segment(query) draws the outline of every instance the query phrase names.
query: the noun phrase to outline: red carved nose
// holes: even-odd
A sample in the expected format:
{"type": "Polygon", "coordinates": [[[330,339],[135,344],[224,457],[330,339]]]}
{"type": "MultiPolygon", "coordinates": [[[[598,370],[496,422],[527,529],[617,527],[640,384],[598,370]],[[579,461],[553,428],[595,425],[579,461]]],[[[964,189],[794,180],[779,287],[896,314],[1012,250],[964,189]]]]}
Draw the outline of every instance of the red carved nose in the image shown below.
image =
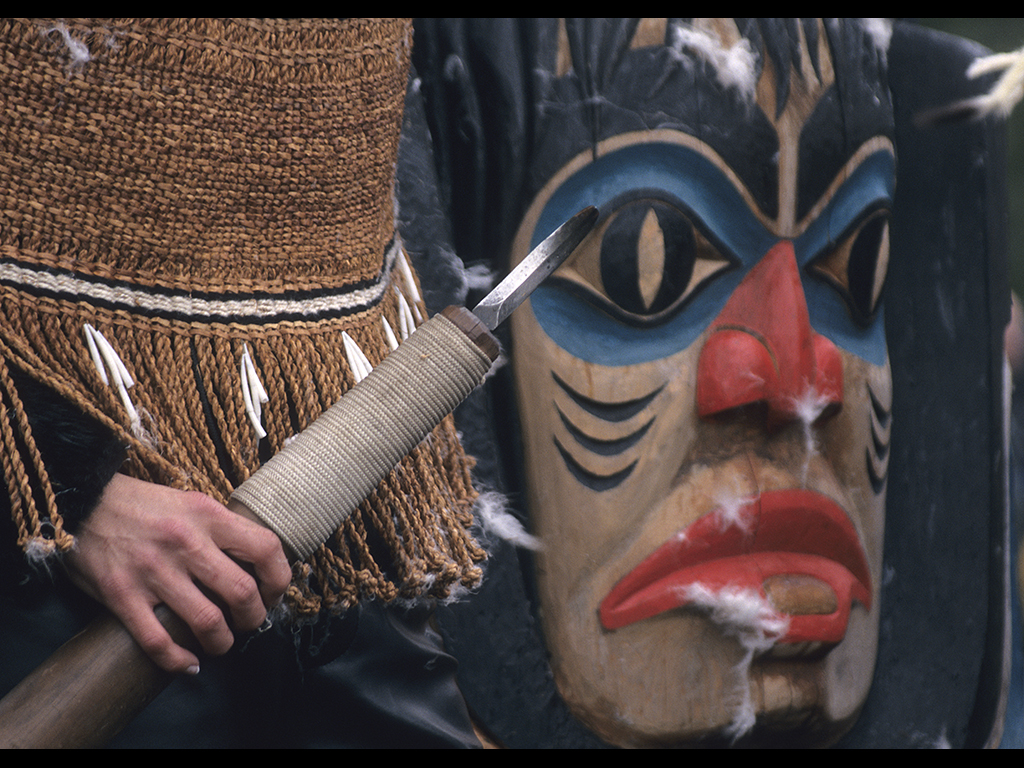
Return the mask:
{"type": "Polygon", "coordinates": [[[843,396],[843,366],[841,356],[833,343],[812,330],[792,243],[782,240],[770,250],[741,282],[711,326],[711,331],[700,354],[697,375],[697,403],[700,417],[710,417],[736,407],[763,401],[768,405],[770,422],[776,424],[828,410],[834,412],[829,406],[841,405],[843,396]]]}

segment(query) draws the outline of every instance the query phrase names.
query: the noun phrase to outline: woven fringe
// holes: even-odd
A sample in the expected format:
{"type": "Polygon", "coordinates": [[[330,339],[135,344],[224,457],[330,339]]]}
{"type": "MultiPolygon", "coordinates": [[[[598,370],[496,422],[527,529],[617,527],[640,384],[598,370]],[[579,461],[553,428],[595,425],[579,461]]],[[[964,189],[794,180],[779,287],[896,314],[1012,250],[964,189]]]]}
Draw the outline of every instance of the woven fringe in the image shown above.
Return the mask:
{"type": "Polygon", "coordinates": [[[0,357],[0,435],[3,472],[12,510],[12,517],[17,529],[17,543],[34,562],[55,553],[68,551],[73,544],[73,537],[64,530],[64,524],[56,506],[56,498],[43,461],[35,442],[24,408],[5,361],[0,357]]]}
{"type": "MultiPolygon", "coordinates": [[[[198,325],[156,321],[81,305],[73,310],[60,302],[8,293],[0,297],[0,308],[13,325],[0,331],[3,357],[78,404],[131,446],[125,474],[180,489],[199,490],[226,504],[233,488],[245,480],[260,464],[261,444],[245,411],[238,363],[246,346],[269,397],[261,418],[267,434],[264,456],[271,455],[341,397],[356,382],[339,337],[344,328],[375,366],[389,351],[380,317],[399,328],[398,279],[387,289],[380,305],[355,316],[313,324],[282,323],[271,326],[198,325]],[[89,322],[115,348],[135,382],[128,394],[140,416],[144,434],[137,436],[115,387],[104,385],[89,355],[82,329],[89,322]]],[[[447,597],[453,585],[472,586],[479,580],[484,553],[468,535],[475,492],[470,479],[471,460],[463,455],[450,416],[383,481],[378,489],[308,563],[298,565],[287,598],[296,617],[349,607],[363,598],[447,597]]],[[[55,545],[66,550],[72,539],[63,529],[57,506],[13,383],[0,367],[5,473],[22,547],[41,536],[44,521],[52,524],[55,545]]]]}

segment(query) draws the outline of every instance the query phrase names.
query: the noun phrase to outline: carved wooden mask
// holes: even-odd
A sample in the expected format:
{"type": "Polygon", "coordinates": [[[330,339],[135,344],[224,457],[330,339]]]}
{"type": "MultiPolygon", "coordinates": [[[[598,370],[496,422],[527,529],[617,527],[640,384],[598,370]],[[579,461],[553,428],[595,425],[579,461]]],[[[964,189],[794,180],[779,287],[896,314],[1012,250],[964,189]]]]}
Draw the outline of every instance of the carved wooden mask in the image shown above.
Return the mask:
{"type": "MultiPolygon", "coordinates": [[[[772,732],[801,732],[807,744],[832,742],[853,723],[870,686],[876,652],[891,390],[880,299],[889,255],[888,220],[895,183],[891,106],[884,79],[884,47],[860,26],[797,22],[743,37],[734,22],[697,20],[683,27],[640,24],[635,41],[592,82],[591,100],[602,105],[583,121],[589,144],[562,164],[529,205],[514,242],[513,263],[580,207],[599,205],[601,224],[512,321],[513,352],[533,531],[544,543],[537,572],[543,627],[559,691],[575,715],[606,740],[621,745],[676,743],[720,735],[770,740],[772,732]],[[629,56],[653,43],[663,48],[665,65],[656,82],[631,65],[629,56]]],[[[550,119],[578,132],[580,111],[567,97],[564,113],[552,104],[550,119]]],[[[579,67],[578,42],[564,35],[565,68],[579,67]]]]}

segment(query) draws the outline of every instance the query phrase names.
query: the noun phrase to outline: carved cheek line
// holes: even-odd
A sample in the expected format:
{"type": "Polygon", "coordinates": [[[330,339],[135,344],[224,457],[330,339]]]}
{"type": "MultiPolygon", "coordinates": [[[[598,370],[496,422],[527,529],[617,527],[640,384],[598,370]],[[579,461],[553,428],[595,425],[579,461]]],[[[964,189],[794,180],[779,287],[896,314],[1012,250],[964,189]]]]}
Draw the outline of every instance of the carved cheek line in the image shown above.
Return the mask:
{"type": "MultiPolygon", "coordinates": [[[[552,371],[553,379],[572,401],[583,411],[603,421],[610,423],[624,422],[645,410],[659,393],[664,389],[663,385],[647,395],[637,399],[615,403],[598,401],[583,395],[571,388],[552,371]]],[[[598,457],[612,457],[620,455],[633,448],[645,437],[655,420],[654,415],[637,429],[622,437],[611,439],[601,439],[588,434],[568,418],[556,402],[554,408],[567,432],[580,448],[598,457]]],[[[630,476],[638,463],[638,458],[624,468],[608,474],[602,474],[589,469],[553,434],[552,439],[568,470],[579,483],[596,492],[610,490],[618,486],[630,476]]]]}
{"type": "Polygon", "coordinates": [[[869,479],[875,494],[881,494],[886,484],[888,469],[888,453],[890,444],[892,420],[891,415],[891,408],[881,403],[868,383],[867,388],[871,404],[871,409],[869,415],[872,439],[872,445],[866,448],[866,465],[869,479]]]}
{"type": "Polygon", "coordinates": [[[622,483],[632,472],[639,460],[634,460],[631,464],[621,471],[608,475],[601,475],[591,472],[578,463],[559,442],[558,438],[554,436],[553,441],[571,474],[583,485],[596,492],[601,492],[613,489],[622,483]]]}
{"type": "Polygon", "coordinates": [[[552,377],[558,386],[582,409],[602,420],[610,422],[619,422],[628,420],[647,407],[664,388],[664,384],[647,395],[634,399],[617,403],[599,401],[588,397],[571,388],[568,384],[552,371],[552,377]]]}
{"type": "Polygon", "coordinates": [[[563,424],[576,443],[586,450],[600,456],[613,456],[621,454],[636,444],[646,433],[655,420],[654,416],[637,430],[621,438],[606,440],[594,437],[587,434],[581,429],[572,423],[555,403],[555,408],[563,424]]]}

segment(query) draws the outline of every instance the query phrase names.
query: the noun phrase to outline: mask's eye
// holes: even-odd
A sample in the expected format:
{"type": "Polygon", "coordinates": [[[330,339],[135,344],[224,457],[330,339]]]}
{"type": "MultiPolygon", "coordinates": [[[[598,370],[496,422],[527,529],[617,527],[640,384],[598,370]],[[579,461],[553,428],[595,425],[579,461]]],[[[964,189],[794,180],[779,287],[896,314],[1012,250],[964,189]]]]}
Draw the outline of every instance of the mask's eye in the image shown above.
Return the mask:
{"type": "Polygon", "coordinates": [[[865,327],[874,319],[887,272],[889,256],[889,211],[881,209],[871,213],[842,238],[837,246],[827,251],[812,262],[809,268],[835,286],[849,304],[854,321],[865,327]]]}
{"type": "Polygon", "coordinates": [[[719,252],[682,211],[665,201],[654,199],[640,199],[628,202],[609,215],[555,274],[554,279],[581,294],[623,322],[635,325],[657,324],[673,314],[712,276],[734,264],[719,252]]]}

